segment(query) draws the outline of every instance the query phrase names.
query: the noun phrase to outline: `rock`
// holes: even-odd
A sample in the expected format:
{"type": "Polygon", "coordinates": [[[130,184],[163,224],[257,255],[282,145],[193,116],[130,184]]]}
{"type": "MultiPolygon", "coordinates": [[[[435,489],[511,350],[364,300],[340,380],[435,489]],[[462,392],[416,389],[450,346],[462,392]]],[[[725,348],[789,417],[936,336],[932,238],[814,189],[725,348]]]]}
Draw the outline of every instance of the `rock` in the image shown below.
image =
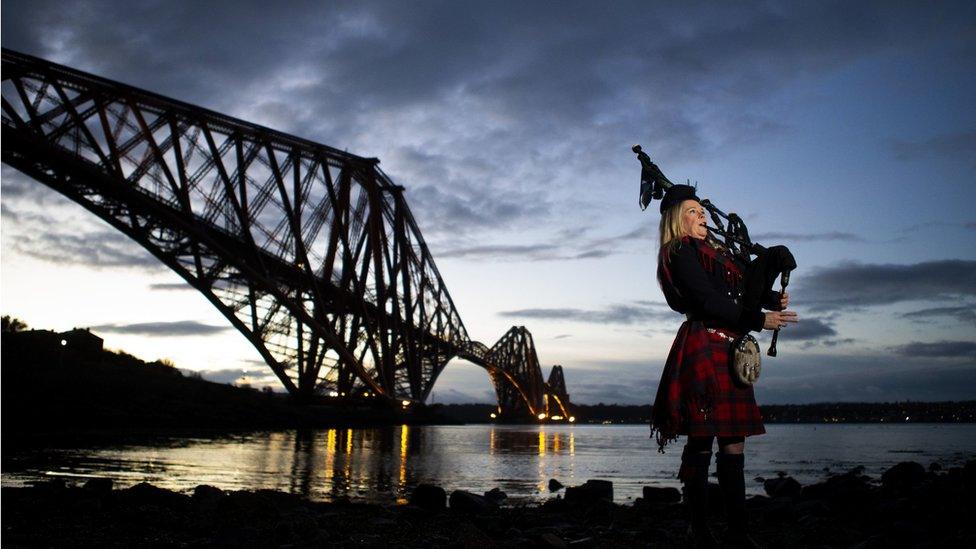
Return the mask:
{"type": "Polygon", "coordinates": [[[568,549],[567,543],[559,537],[551,533],[545,533],[540,536],[540,547],[544,547],[560,549],[568,549]]]}
{"type": "Polygon", "coordinates": [[[786,476],[767,480],[763,484],[764,490],[769,496],[774,498],[781,497],[798,497],[802,490],[802,486],[794,478],[786,476]]]}
{"type": "Polygon", "coordinates": [[[808,516],[821,517],[826,517],[830,516],[830,509],[822,500],[812,500],[808,501],[803,501],[794,505],[794,509],[797,515],[801,517],[808,516]]]}
{"type": "Polygon", "coordinates": [[[565,486],[556,479],[550,479],[548,484],[548,488],[550,492],[554,492],[562,489],[565,486]]]}
{"type": "Polygon", "coordinates": [[[465,513],[482,514],[497,509],[497,505],[491,501],[484,497],[473,493],[461,490],[454,490],[450,496],[449,503],[452,510],[465,513]]]}
{"type": "Polygon", "coordinates": [[[595,480],[591,479],[586,481],[583,485],[575,487],[567,487],[565,499],[569,503],[590,505],[601,499],[612,502],[613,498],[613,487],[612,482],[603,480],[595,480]]]}
{"type": "Polygon", "coordinates": [[[791,498],[779,498],[771,501],[763,510],[767,521],[774,523],[782,523],[795,520],[796,516],[796,512],[793,504],[791,498]]]}
{"type": "Polygon", "coordinates": [[[925,476],[925,470],[923,466],[916,462],[900,462],[883,473],[881,478],[882,484],[886,489],[901,490],[908,489],[918,485],[922,482],[925,476]]]}
{"type": "Polygon", "coordinates": [[[128,503],[136,505],[149,505],[172,509],[182,509],[189,501],[188,497],[173,491],[157,487],[144,481],[121,492],[122,499],[128,503]]]}
{"type": "Polygon", "coordinates": [[[194,491],[192,497],[195,500],[215,500],[220,499],[226,496],[225,492],[222,490],[210,485],[199,485],[194,488],[194,491]]]}
{"type": "Polygon", "coordinates": [[[681,494],[678,489],[671,487],[661,487],[643,486],[643,501],[650,503],[678,503],[681,499],[681,494]]]}
{"type": "Polygon", "coordinates": [[[92,478],[85,482],[82,489],[97,495],[105,495],[111,492],[113,487],[113,480],[106,478],[92,478]]]}
{"type": "Polygon", "coordinates": [[[840,507],[856,507],[866,503],[870,496],[872,488],[868,483],[869,478],[859,474],[864,468],[858,467],[847,473],[831,476],[824,482],[802,487],[800,498],[806,500],[823,500],[831,504],[836,504],[840,507]]]}
{"type": "Polygon", "coordinates": [[[498,488],[496,487],[489,491],[484,493],[484,497],[490,501],[496,504],[500,503],[507,498],[507,494],[498,488]]]}
{"type": "Polygon", "coordinates": [[[968,460],[963,468],[963,472],[962,474],[965,488],[973,495],[972,492],[976,492],[976,460],[968,460]]]}
{"type": "Polygon", "coordinates": [[[409,500],[411,504],[424,509],[432,511],[439,511],[445,509],[447,497],[444,489],[440,487],[428,484],[419,484],[412,493],[409,500]]]}

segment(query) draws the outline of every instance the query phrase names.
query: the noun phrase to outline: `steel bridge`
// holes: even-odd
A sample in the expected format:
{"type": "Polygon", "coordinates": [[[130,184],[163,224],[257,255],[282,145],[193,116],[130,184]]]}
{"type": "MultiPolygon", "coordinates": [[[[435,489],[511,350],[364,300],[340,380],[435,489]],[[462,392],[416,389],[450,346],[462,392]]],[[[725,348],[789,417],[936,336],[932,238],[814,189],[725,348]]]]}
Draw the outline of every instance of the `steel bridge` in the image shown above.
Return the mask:
{"type": "Polygon", "coordinates": [[[365,158],[11,50],[2,50],[2,161],[73,200],[143,246],[200,292],[251,342],[288,392],[299,398],[367,394],[392,401],[423,403],[448,361],[457,356],[487,369],[496,390],[500,412],[513,417],[569,415],[569,399],[560,365],[544,381],[531,334],[523,327],[513,327],[490,348],[469,336],[404,197],[404,188],[393,183],[373,158],[365,158]]]}

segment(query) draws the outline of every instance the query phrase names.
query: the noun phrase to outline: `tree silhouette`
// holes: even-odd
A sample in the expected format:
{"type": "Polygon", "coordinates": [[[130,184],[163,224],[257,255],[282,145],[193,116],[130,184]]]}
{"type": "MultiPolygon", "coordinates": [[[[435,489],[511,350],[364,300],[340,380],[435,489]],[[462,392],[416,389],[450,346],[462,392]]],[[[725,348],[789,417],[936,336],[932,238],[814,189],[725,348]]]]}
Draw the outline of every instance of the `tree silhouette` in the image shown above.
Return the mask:
{"type": "Polygon", "coordinates": [[[19,319],[11,317],[10,315],[4,315],[0,321],[2,321],[2,332],[20,332],[25,330],[29,327],[27,324],[19,319]]]}

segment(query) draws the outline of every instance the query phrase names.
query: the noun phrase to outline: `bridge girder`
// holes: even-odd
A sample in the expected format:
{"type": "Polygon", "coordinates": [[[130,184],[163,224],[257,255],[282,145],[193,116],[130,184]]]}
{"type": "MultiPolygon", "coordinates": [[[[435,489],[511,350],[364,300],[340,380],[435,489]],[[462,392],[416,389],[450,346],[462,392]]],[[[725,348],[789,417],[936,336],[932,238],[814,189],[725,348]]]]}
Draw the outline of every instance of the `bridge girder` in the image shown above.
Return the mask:
{"type": "MultiPolygon", "coordinates": [[[[442,369],[453,356],[478,355],[399,186],[378,168],[378,162],[30,56],[3,49],[3,162],[60,192],[132,238],[199,291],[252,343],[287,390],[303,398],[320,392],[342,394],[366,391],[392,399],[425,400],[442,369]]],[[[489,370],[502,406],[533,413],[544,408],[545,390],[530,333],[514,328],[476,362],[489,370]]]]}

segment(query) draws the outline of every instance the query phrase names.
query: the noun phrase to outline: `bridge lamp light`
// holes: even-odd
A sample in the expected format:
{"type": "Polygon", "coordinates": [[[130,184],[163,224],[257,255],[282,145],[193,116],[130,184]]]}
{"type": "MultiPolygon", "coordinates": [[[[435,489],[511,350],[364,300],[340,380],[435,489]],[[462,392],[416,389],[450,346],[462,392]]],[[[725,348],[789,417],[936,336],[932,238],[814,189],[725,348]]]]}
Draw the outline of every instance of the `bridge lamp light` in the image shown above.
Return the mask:
{"type": "Polygon", "coordinates": [[[540,412],[537,417],[538,417],[539,420],[545,420],[547,416],[544,412],[540,412]]]}
{"type": "Polygon", "coordinates": [[[574,416],[570,416],[568,419],[568,420],[570,423],[574,423],[576,419],[574,416]]]}
{"type": "Polygon", "coordinates": [[[339,396],[339,392],[335,391],[331,391],[329,394],[329,396],[333,397],[337,397],[339,396]]]}
{"type": "Polygon", "coordinates": [[[491,413],[490,414],[490,418],[494,419],[497,418],[497,414],[493,412],[491,413]]]}
{"type": "Polygon", "coordinates": [[[402,406],[404,407],[408,407],[410,405],[410,401],[408,400],[403,400],[402,402],[402,406]]]}
{"type": "Polygon", "coordinates": [[[67,343],[66,339],[61,339],[60,343],[62,347],[67,345],[67,343]]]}
{"type": "Polygon", "coordinates": [[[563,418],[563,417],[559,415],[558,415],[551,416],[551,419],[557,421],[562,420],[563,418]]]}

